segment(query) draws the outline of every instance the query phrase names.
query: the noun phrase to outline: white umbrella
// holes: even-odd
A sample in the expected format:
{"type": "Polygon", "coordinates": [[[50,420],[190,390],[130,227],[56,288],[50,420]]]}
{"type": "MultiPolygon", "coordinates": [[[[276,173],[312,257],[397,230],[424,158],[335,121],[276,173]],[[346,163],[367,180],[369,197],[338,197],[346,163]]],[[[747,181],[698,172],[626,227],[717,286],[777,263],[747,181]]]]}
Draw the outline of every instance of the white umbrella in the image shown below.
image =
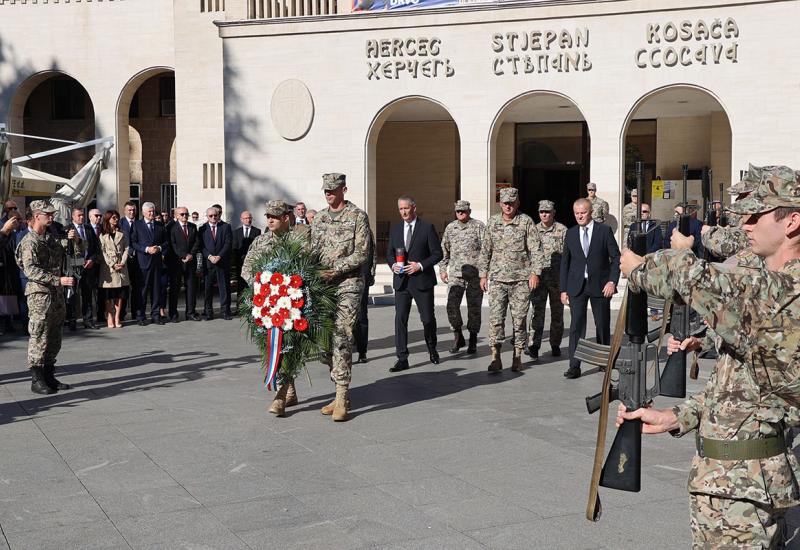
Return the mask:
{"type": "Polygon", "coordinates": [[[69,184],[71,180],[15,164],[11,168],[10,172],[11,188],[11,194],[18,196],[33,196],[52,197],[61,186],[69,184]]]}

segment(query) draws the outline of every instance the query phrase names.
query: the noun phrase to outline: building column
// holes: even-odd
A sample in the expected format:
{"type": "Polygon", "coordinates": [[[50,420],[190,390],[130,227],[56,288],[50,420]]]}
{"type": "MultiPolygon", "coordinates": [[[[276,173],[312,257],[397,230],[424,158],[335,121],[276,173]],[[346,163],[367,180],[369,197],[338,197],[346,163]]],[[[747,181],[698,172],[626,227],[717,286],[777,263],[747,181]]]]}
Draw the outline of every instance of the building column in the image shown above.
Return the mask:
{"type": "Polygon", "coordinates": [[[493,170],[490,170],[486,136],[488,131],[481,132],[477,125],[459,125],[460,143],[460,183],[459,198],[470,202],[473,217],[485,221],[489,218],[493,206],[494,180],[493,170]]]}
{"type": "MultiPolygon", "coordinates": [[[[623,203],[623,177],[624,163],[620,133],[624,120],[615,120],[606,118],[605,120],[591,119],[587,116],[591,140],[590,163],[590,181],[597,183],[597,196],[609,202],[610,215],[606,222],[617,233],[618,240],[622,240],[621,223],[621,218],[623,203]]],[[[584,188],[582,196],[586,196],[584,188]]]]}

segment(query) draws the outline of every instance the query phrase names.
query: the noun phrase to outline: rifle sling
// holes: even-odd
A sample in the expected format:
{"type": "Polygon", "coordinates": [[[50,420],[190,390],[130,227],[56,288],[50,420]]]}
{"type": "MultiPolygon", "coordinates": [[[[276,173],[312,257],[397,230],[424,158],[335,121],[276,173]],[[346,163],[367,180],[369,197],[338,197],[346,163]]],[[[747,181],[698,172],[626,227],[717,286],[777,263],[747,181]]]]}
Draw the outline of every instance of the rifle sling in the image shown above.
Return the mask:
{"type": "Polygon", "coordinates": [[[598,521],[602,512],[602,508],[599,496],[599,485],[605,453],[605,448],[611,379],[611,374],[625,334],[625,323],[627,308],[628,290],[626,288],[612,338],[609,355],[603,378],[601,404],[598,419],[598,428],[595,453],[590,484],[590,491],[585,518],[594,522],[598,521]]]}

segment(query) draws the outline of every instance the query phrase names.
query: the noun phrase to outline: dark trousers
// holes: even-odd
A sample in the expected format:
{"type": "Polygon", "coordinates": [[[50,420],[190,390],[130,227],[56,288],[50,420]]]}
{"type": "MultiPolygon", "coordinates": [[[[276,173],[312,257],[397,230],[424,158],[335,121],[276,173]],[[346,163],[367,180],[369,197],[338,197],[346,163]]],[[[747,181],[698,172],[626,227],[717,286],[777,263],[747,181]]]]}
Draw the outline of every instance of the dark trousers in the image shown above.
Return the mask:
{"type": "Polygon", "coordinates": [[[366,355],[367,351],[368,341],[369,324],[367,308],[368,304],[369,287],[365,284],[362,292],[359,310],[359,312],[354,329],[354,333],[356,348],[357,352],[361,355],[366,355]]]}
{"type": "Polygon", "coordinates": [[[179,260],[169,267],[170,274],[169,311],[170,316],[178,316],[178,300],[182,285],[185,285],[185,296],[186,300],[185,309],[186,316],[196,313],[196,264],[194,260],[184,263],[179,260]]]}
{"type": "Polygon", "coordinates": [[[97,307],[97,292],[99,272],[96,268],[90,270],[86,269],[80,281],[80,297],[82,317],[84,321],[92,321],[97,307]]]}
{"type": "Polygon", "coordinates": [[[121,313],[121,318],[125,319],[129,303],[132,317],[138,314],[140,307],[142,284],[142,272],[137,260],[134,257],[127,260],[127,266],[130,282],[128,294],[123,301],[121,313]]]}
{"type": "Polygon", "coordinates": [[[220,309],[223,314],[230,314],[230,298],[229,267],[226,265],[206,263],[207,270],[204,288],[205,293],[204,312],[207,316],[213,316],[213,281],[216,279],[219,290],[220,309]]]}
{"type": "Polygon", "coordinates": [[[570,308],[570,329],[569,336],[570,368],[580,368],[580,361],[573,358],[579,339],[586,337],[586,325],[587,303],[591,304],[596,330],[596,343],[610,345],[610,299],[602,296],[598,297],[591,297],[584,290],[574,296],[569,296],[570,308]]]}
{"type": "Polygon", "coordinates": [[[424,330],[424,336],[429,352],[435,350],[437,343],[436,322],[434,312],[434,294],[432,288],[425,290],[407,289],[395,290],[395,332],[396,354],[399,360],[407,360],[408,354],[408,320],[410,312],[412,299],[416,302],[424,330]]]}
{"type": "Polygon", "coordinates": [[[149,293],[152,302],[151,309],[151,319],[158,319],[160,315],[161,301],[161,266],[154,261],[148,269],[144,269],[140,272],[142,276],[139,297],[139,308],[137,311],[137,318],[140,320],[145,319],[145,313],[148,295],[149,293]]]}

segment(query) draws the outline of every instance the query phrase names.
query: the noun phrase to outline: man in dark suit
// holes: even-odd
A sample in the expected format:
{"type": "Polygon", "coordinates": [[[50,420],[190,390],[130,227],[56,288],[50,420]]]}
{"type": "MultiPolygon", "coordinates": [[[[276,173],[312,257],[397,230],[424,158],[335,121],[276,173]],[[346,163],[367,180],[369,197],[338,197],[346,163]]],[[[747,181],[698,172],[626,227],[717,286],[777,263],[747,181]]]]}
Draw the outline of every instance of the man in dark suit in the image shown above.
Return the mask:
{"type": "Polygon", "coordinates": [[[562,304],[570,306],[570,367],[563,375],[570,379],[581,377],[580,362],[573,357],[579,339],[585,338],[587,303],[591,303],[595,323],[597,343],[610,345],[610,299],[615,292],[619,276],[619,264],[620,252],[611,228],[604,224],[592,220],[592,206],[588,199],[578,199],[572,207],[578,225],[569,228],[566,234],[560,273],[561,298],[562,304]]]}
{"type": "Polygon", "coordinates": [[[85,223],[85,216],[82,208],[73,208],[71,217],[72,223],[67,226],[66,230],[73,229],[86,244],[83,271],[80,278],[76,299],[67,301],[67,319],[69,323],[70,330],[75,330],[78,313],[77,308],[79,303],[84,328],[98,329],[94,319],[96,307],[96,291],[98,284],[100,253],[100,246],[99,239],[91,225],[85,223]]]}
{"type": "Polygon", "coordinates": [[[252,243],[262,232],[259,228],[252,226],[253,217],[249,211],[243,211],[240,216],[241,227],[233,231],[232,254],[232,260],[233,274],[237,283],[237,304],[240,299],[242,293],[248,284],[241,278],[242,264],[252,243]]]}
{"type": "Polygon", "coordinates": [[[432,225],[417,217],[415,201],[411,197],[403,196],[398,199],[398,208],[402,221],[391,228],[387,252],[387,262],[394,272],[393,285],[395,292],[395,337],[397,361],[390,371],[395,372],[408,369],[408,321],[412,298],[416,302],[423,325],[425,339],[429,353],[430,361],[434,364],[439,364],[439,356],[436,349],[437,339],[433,287],[437,284],[434,266],[444,258],[438,235],[432,225]],[[405,250],[405,263],[398,263],[396,253],[399,248],[405,250]]]}
{"type": "Polygon", "coordinates": [[[197,282],[195,257],[200,248],[197,229],[196,225],[188,221],[189,213],[187,207],[180,207],[176,209],[178,221],[170,225],[168,230],[170,254],[166,257],[170,281],[169,304],[169,319],[173,322],[179,322],[177,306],[181,287],[185,284],[185,319],[199,322],[200,318],[196,311],[196,288],[197,282]]]}
{"type": "Polygon", "coordinates": [[[127,201],[124,205],[124,216],[120,221],[120,226],[129,244],[127,266],[130,281],[129,292],[129,299],[126,297],[123,301],[121,316],[121,320],[126,318],[128,304],[130,301],[131,315],[135,316],[139,309],[139,301],[141,294],[142,276],[135,250],[130,246],[131,240],[131,230],[137,218],[137,206],[135,202],[131,201],[127,201]]]}
{"type": "Polygon", "coordinates": [[[166,322],[160,314],[160,308],[164,307],[161,301],[161,275],[163,256],[167,251],[168,245],[168,235],[163,225],[155,220],[155,205],[149,201],[142,205],[143,219],[135,222],[131,229],[131,247],[134,249],[142,277],[137,314],[137,318],[140,326],[146,326],[147,323],[145,313],[148,292],[151,297],[151,321],[162,325],[166,322]]]}
{"type": "MultiPolygon", "coordinates": [[[[702,259],[703,255],[702,238],[701,234],[702,230],[702,222],[697,219],[697,206],[689,204],[690,221],[689,225],[690,233],[694,238],[694,242],[692,246],[692,251],[698,257],[702,259]]],[[[671,239],[673,230],[678,226],[678,222],[683,212],[683,205],[680,203],[675,206],[674,213],[674,217],[667,227],[662,248],[667,249],[671,248],[671,239]]]]}
{"type": "MultiPolygon", "coordinates": [[[[650,219],[651,215],[650,205],[644,202],[641,206],[641,216],[642,220],[640,230],[646,234],[646,238],[647,254],[652,253],[661,249],[663,244],[663,239],[659,223],[650,219]]],[[[627,233],[629,237],[637,230],[637,221],[631,224],[627,233]]],[[[631,244],[627,243],[629,249],[631,244]]]]}
{"type": "Polygon", "coordinates": [[[206,274],[204,287],[205,297],[204,316],[206,320],[213,320],[213,280],[217,281],[222,316],[226,320],[232,319],[230,307],[230,286],[229,275],[232,244],[232,233],[230,225],[220,220],[220,210],[212,206],[206,213],[208,221],[199,231],[201,246],[206,274]]]}

